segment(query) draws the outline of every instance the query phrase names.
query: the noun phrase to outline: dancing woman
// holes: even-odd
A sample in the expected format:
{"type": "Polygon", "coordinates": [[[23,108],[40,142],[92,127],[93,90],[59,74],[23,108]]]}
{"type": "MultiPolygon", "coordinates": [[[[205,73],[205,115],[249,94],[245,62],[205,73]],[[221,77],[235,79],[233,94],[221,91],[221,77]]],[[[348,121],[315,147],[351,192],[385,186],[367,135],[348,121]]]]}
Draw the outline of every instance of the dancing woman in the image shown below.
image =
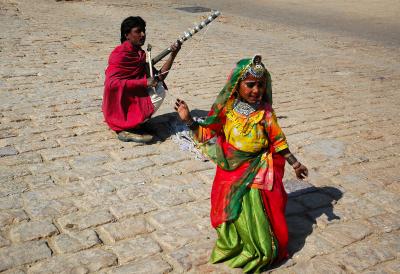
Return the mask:
{"type": "Polygon", "coordinates": [[[217,97],[206,119],[202,122],[197,122],[191,117],[188,106],[184,101],[177,99],[175,108],[181,118],[192,131],[193,138],[201,149],[217,166],[211,194],[211,224],[217,230],[218,238],[209,260],[213,263],[225,262],[231,267],[242,267],[244,272],[259,272],[273,263],[287,258],[288,233],[285,215],[287,196],[282,183],[284,172],[285,160],[292,166],[298,179],[304,179],[308,174],[307,168],[298,161],[290,151],[284,134],[278,124],[272,105],[272,95],[270,74],[262,63],[260,54],[251,59],[243,59],[238,62],[228,78],[227,82],[217,97]]]}

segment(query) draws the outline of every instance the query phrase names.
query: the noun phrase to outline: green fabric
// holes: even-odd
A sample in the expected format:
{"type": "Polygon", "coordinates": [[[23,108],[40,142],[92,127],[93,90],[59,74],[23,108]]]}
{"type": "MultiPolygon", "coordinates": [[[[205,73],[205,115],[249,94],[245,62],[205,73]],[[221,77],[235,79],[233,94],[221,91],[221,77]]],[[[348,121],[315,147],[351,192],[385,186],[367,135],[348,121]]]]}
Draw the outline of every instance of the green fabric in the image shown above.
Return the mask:
{"type": "Polygon", "coordinates": [[[278,252],[277,247],[277,242],[273,234],[268,220],[265,214],[260,194],[258,189],[250,189],[242,200],[242,211],[238,219],[233,222],[226,222],[217,228],[218,239],[211,255],[210,262],[215,263],[226,262],[228,266],[235,268],[243,268],[244,272],[258,273],[265,267],[271,264],[277,256],[278,252]]]}
{"type": "MultiPolygon", "coordinates": [[[[248,187],[252,182],[260,168],[266,168],[265,162],[261,161],[261,156],[266,151],[262,151],[255,153],[251,153],[238,150],[231,146],[227,146],[223,147],[225,143],[225,138],[221,137],[216,141],[209,137],[215,136],[222,127],[222,124],[225,118],[225,107],[228,99],[232,97],[242,76],[252,64],[252,58],[243,59],[238,62],[228,78],[227,82],[217,97],[211,108],[210,112],[205,120],[198,123],[203,127],[209,129],[207,136],[203,136],[201,131],[195,132],[193,136],[197,145],[207,157],[221,168],[225,170],[233,171],[246,162],[250,163],[249,167],[243,175],[237,182],[233,183],[230,191],[226,196],[224,203],[226,203],[225,210],[226,220],[235,220],[238,216],[241,210],[241,200],[243,196],[248,191],[248,187]]],[[[263,101],[272,105],[272,95],[271,78],[269,72],[265,68],[266,88],[266,93],[263,97],[263,101]]]]}
{"type": "MultiPolygon", "coordinates": [[[[260,154],[256,157],[248,160],[251,164],[243,175],[241,180],[232,185],[229,193],[226,198],[228,202],[227,206],[225,208],[225,212],[227,215],[227,220],[234,220],[238,218],[241,211],[242,203],[242,198],[249,190],[248,186],[252,183],[255,176],[256,176],[257,172],[260,168],[265,162],[262,162],[261,159],[262,153],[258,153],[260,154]]],[[[243,152],[238,150],[237,150],[237,152],[243,152]]]]}

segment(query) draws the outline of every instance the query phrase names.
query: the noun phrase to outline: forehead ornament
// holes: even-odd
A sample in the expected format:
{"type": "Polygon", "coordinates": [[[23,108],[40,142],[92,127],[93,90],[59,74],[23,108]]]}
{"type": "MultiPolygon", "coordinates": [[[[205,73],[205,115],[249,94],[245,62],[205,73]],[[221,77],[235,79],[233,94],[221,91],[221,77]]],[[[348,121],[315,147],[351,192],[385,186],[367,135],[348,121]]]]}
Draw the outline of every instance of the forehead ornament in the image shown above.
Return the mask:
{"type": "Polygon", "coordinates": [[[255,55],[253,58],[252,62],[247,68],[244,72],[241,78],[241,80],[243,80],[249,76],[250,75],[251,75],[257,78],[260,78],[264,76],[266,71],[264,66],[261,61],[262,59],[261,55],[255,55]]]}

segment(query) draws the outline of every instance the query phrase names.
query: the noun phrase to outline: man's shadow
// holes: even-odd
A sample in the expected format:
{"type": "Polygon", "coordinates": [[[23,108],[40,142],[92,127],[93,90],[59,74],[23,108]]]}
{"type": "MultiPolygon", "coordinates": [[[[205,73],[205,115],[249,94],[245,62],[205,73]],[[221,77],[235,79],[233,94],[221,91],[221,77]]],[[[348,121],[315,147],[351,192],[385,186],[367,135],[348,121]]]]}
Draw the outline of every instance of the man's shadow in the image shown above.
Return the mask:
{"type": "MultiPolygon", "coordinates": [[[[166,113],[156,116],[152,117],[145,125],[147,129],[155,136],[156,142],[163,142],[173,135],[177,133],[181,128],[184,123],[181,121],[176,112],[169,112],[171,113],[166,113]]],[[[207,116],[208,111],[201,110],[195,109],[190,112],[193,117],[203,117],[207,116]]]]}

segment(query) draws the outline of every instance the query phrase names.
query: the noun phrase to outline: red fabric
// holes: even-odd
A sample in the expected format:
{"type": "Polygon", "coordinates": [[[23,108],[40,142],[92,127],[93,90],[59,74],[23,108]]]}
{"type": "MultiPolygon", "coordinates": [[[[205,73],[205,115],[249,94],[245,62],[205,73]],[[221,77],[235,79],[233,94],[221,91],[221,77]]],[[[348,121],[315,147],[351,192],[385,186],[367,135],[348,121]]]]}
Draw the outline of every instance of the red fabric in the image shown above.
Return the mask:
{"type": "MultiPolygon", "coordinates": [[[[282,181],[284,173],[285,160],[280,154],[273,153],[274,169],[274,181],[272,190],[260,190],[261,195],[265,209],[272,227],[275,236],[278,242],[278,260],[285,259],[288,255],[287,249],[288,241],[288,231],[285,216],[285,211],[287,200],[287,195],[284,189],[282,181]]],[[[226,220],[222,201],[227,198],[226,196],[230,189],[232,183],[238,180],[246,170],[249,164],[250,163],[245,163],[233,171],[224,170],[217,166],[217,169],[212,188],[211,197],[211,214],[210,214],[212,226],[215,228],[226,220]]]]}
{"type": "Polygon", "coordinates": [[[246,162],[233,171],[225,170],[217,166],[216,173],[212,187],[211,196],[211,210],[210,215],[212,227],[216,228],[228,219],[227,213],[225,210],[229,194],[231,190],[232,184],[238,181],[246,170],[250,163],[246,162]]]}
{"type": "Polygon", "coordinates": [[[112,130],[119,131],[130,129],[135,127],[147,119],[150,118],[154,111],[154,107],[148,94],[146,91],[147,83],[145,67],[146,57],[145,53],[141,48],[135,47],[128,41],[126,41],[115,48],[110,55],[107,68],[105,72],[104,94],[102,108],[103,114],[106,122],[112,130]]]}
{"type": "Polygon", "coordinates": [[[284,188],[282,180],[284,175],[285,160],[283,156],[273,153],[274,170],[274,182],[272,191],[266,190],[260,190],[264,205],[266,211],[274,233],[277,239],[278,243],[278,261],[285,259],[288,257],[287,245],[288,247],[288,229],[285,216],[285,213],[287,201],[287,194],[284,188]]]}

